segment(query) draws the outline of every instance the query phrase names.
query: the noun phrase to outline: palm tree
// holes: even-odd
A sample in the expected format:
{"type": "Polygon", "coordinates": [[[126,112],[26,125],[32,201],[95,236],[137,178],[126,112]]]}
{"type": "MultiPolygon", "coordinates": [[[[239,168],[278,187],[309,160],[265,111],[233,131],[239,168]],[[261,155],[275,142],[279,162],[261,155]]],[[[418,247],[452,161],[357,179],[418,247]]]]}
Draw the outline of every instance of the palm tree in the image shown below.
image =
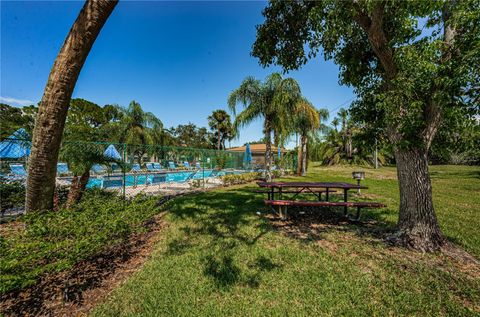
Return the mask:
{"type": "Polygon", "coordinates": [[[119,142],[124,143],[133,144],[141,146],[135,146],[133,154],[138,157],[140,164],[142,156],[147,152],[145,145],[154,143],[154,141],[159,141],[160,137],[159,132],[163,130],[163,125],[160,119],[157,118],[153,113],[144,111],[139,103],[135,101],[131,101],[128,107],[125,108],[117,106],[121,114],[122,113],[120,121],[118,122],[118,126],[120,129],[120,135],[119,142]]]}
{"type": "Polygon", "coordinates": [[[235,131],[244,126],[249,124],[257,118],[263,118],[263,131],[265,135],[266,148],[265,157],[265,161],[266,177],[267,181],[271,181],[271,133],[275,130],[277,135],[285,135],[289,126],[288,122],[289,118],[293,112],[295,105],[301,96],[300,88],[297,82],[291,78],[284,78],[278,73],[273,73],[263,82],[252,77],[248,77],[241,83],[240,87],[233,91],[228,98],[228,106],[235,115],[237,103],[241,103],[244,107],[243,111],[237,115],[234,124],[235,131]]]}
{"type": "Polygon", "coordinates": [[[233,136],[233,127],[230,119],[230,115],[224,110],[216,110],[212,112],[212,113],[208,118],[208,123],[212,131],[216,131],[217,145],[217,150],[220,150],[222,147],[225,148],[225,140],[230,140],[233,136]]]}
{"type": "Polygon", "coordinates": [[[65,122],[72,93],[81,70],[93,44],[106,21],[117,4],[118,0],[87,0],[72,27],[52,67],[39,108],[35,126],[33,133],[32,146],[28,171],[26,202],[25,206],[26,212],[46,210],[52,210],[55,186],[56,166],[65,122]]]}
{"type": "Polygon", "coordinates": [[[140,144],[144,145],[152,143],[152,138],[149,130],[155,127],[154,129],[163,128],[162,122],[153,113],[144,111],[139,103],[135,101],[131,101],[128,107],[124,108],[122,107],[118,107],[122,114],[122,116],[119,125],[121,129],[120,134],[120,143],[136,144],[140,144]]]}
{"type": "Polygon", "coordinates": [[[94,164],[103,164],[113,162],[123,166],[122,162],[104,156],[103,152],[104,148],[101,145],[89,143],[78,143],[65,143],[60,154],[60,158],[68,163],[69,168],[73,174],[73,176],[67,198],[66,204],[66,208],[69,209],[79,201],[85,192],[88,181],[90,177],[90,170],[94,164]]]}
{"type": "Polygon", "coordinates": [[[345,151],[346,154],[349,159],[352,158],[352,150],[353,152],[352,143],[352,137],[351,128],[348,111],[342,108],[337,112],[342,124],[341,129],[342,139],[345,151]]]}
{"type": "Polygon", "coordinates": [[[317,110],[309,101],[302,97],[296,105],[294,115],[292,116],[293,120],[293,130],[300,135],[299,160],[298,170],[297,171],[299,175],[305,176],[307,168],[307,150],[308,136],[325,127],[322,122],[329,118],[328,117],[329,113],[327,109],[323,109],[317,110]]]}
{"type": "Polygon", "coordinates": [[[112,127],[111,119],[108,115],[111,109],[107,107],[103,108],[96,104],[87,100],[81,99],[71,99],[70,106],[63,136],[63,145],[60,151],[59,156],[62,161],[67,162],[70,170],[73,174],[73,177],[67,199],[66,207],[70,208],[80,200],[86,188],[90,175],[90,170],[93,165],[106,163],[114,161],[110,158],[104,156],[104,146],[92,142],[106,139],[112,131],[118,130],[118,127],[112,127]]]}
{"type": "Polygon", "coordinates": [[[340,123],[338,118],[336,117],[332,120],[332,124],[334,127],[335,131],[338,131],[338,126],[340,123]]]}

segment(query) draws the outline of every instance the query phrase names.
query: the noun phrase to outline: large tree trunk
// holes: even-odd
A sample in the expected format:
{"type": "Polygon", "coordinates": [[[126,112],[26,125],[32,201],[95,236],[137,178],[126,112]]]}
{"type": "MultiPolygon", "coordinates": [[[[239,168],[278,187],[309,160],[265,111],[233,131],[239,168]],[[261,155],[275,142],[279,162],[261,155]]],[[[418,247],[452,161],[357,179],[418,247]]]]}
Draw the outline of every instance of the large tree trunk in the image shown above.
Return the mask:
{"type": "Polygon", "coordinates": [[[221,137],[220,130],[218,130],[217,145],[217,150],[220,150],[221,148],[221,137]]]}
{"type": "Polygon", "coordinates": [[[397,172],[400,190],[400,201],[399,218],[396,232],[392,237],[392,241],[400,245],[416,249],[425,252],[429,252],[437,250],[445,243],[445,239],[439,227],[433,204],[431,182],[428,170],[428,165],[427,152],[420,149],[412,149],[408,150],[398,149],[394,152],[397,164],[397,172]]]}
{"type": "MultiPolygon", "coordinates": [[[[431,182],[428,170],[428,162],[427,155],[428,149],[434,137],[439,125],[441,114],[439,109],[435,103],[431,102],[425,110],[425,119],[426,127],[423,133],[425,147],[407,150],[397,149],[395,153],[400,191],[400,202],[399,219],[396,232],[392,239],[398,244],[424,251],[431,251],[438,250],[445,242],[445,238],[440,230],[433,206],[431,182]]],[[[359,10],[353,19],[365,30],[373,51],[377,57],[384,71],[383,77],[389,85],[397,76],[398,69],[394,57],[394,48],[390,46],[385,30],[384,13],[387,2],[378,0],[369,15],[364,10],[359,10]]],[[[442,55],[442,64],[450,58],[450,49],[454,42],[455,30],[449,22],[449,6],[456,1],[445,2],[443,11],[444,29],[444,42],[447,48],[442,55]]],[[[393,143],[397,145],[401,138],[401,134],[393,137],[393,143]]],[[[394,135],[398,133],[396,126],[389,126],[394,135]]],[[[434,95],[436,89],[432,89],[430,94],[434,95]]],[[[400,108],[402,113],[408,110],[400,108]]]]}
{"type": "Polygon", "coordinates": [[[307,137],[303,135],[301,137],[301,147],[302,151],[301,162],[301,176],[306,176],[307,164],[307,137]]]}
{"type": "Polygon", "coordinates": [[[69,209],[75,204],[79,202],[85,191],[90,175],[90,173],[88,169],[87,171],[83,173],[80,177],[76,176],[73,177],[71,186],[68,195],[66,204],[66,208],[69,209]]]}
{"type": "Polygon", "coordinates": [[[28,172],[26,202],[26,212],[51,209],[53,205],[53,200],[55,185],[56,166],[61,140],[71,96],[80,72],[91,48],[101,29],[117,3],[117,0],[88,0],[84,5],[69,33],[56,59],[48,79],[39,109],[34,130],[28,172]]]}

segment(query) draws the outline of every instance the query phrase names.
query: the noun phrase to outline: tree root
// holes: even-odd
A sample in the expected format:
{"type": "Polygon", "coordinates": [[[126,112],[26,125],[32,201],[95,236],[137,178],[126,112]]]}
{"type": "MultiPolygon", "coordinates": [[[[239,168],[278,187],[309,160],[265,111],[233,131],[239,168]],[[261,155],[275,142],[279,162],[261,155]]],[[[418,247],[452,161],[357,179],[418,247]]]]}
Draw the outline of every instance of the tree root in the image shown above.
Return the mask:
{"type": "Polygon", "coordinates": [[[411,249],[425,253],[437,252],[442,250],[442,248],[447,242],[444,236],[440,233],[434,233],[422,231],[410,230],[398,230],[386,238],[387,243],[397,246],[406,248],[411,249]]]}

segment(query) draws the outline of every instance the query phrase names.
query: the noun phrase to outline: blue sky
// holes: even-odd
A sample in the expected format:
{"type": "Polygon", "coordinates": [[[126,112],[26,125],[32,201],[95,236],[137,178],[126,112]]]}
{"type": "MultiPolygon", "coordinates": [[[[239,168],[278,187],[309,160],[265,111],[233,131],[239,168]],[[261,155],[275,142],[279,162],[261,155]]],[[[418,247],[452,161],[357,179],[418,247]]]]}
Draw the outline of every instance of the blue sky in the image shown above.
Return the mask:
{"type": "MultiPolygon", "coordinates": [[[[192,122],[200,126],[207,126],[207,117],[213,109],[227,108],[226,101],[230,92],[237,87],[245,77],[250,75],[262,79],[274,71],[281,71],[279,67],[261,68],[256,58],[250,56],[251,48],[255,38],[255,26],[263,21],[261,12],[266,2],[190,2],[120,1],[96,41],[81,72],[73,96],[86,99],[101,105],[116,103],[125,106],[132,100],[138,101],[147,111],[151,111],[161,119],[166,127],[192,122]]],[[[16,105],[39,101],[55,58],[83,3],[62,1],[42,2],[1,1],[1,22],[0,101],[16,105]]],[[[287,74],[299,81],[303,94],[316,106],[330,109],[332,117],[340,105],[347,106],[354,95],[351,89],[338,84],[338,67],[320,57],[311,61],[301,69],[287,74]]],[[[256,122],[241,131],[239,139],[231,142],[233,146],[262,138],[261,122],[256,122]]]]}

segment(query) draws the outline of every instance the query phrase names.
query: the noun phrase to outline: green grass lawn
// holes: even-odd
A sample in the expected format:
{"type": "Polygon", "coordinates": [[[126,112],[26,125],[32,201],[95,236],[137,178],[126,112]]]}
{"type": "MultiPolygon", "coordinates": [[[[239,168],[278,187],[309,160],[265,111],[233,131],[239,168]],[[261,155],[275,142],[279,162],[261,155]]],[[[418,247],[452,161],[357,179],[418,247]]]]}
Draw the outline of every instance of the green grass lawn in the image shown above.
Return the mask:
{"type": "MultiPolygon", "coordinates": [[[[477,267],[466,267],[440,254],[428,255],[386,246],[377,234],[393,226],[397,218],[398,192],[394,168],[383,168],[379,171],[362,168],[368,172],[365,183],[369,188],[362,199],[370,199],[386,203],[388,208],[364,213],[364,223],[358,225],[342,222],[335,224],[326,221],[310,224],[311,230],[289,223],[284,227],[279,227],[264,214],[268,211],[263,205],[261,195],[253,195],[249,191],[253,186],[230,188],[178,199],[169,204],[168,225],[150,258],[143,268],[112,293],[108,299],[92,313],[96,316],[264,316],[373,316],[436,316],[440,315],[461,316],[480,315],[480,273],[477,267]]],[[[480,169],[471,167],[436,166],[431,168],[436,208],[442,228],[448,238],[480,258],[479,208],[480,169]]],[[[351,167],[322,168],[312,165],[308,177],[302,179],[328,181],[350,181],[351,167]]]]}

